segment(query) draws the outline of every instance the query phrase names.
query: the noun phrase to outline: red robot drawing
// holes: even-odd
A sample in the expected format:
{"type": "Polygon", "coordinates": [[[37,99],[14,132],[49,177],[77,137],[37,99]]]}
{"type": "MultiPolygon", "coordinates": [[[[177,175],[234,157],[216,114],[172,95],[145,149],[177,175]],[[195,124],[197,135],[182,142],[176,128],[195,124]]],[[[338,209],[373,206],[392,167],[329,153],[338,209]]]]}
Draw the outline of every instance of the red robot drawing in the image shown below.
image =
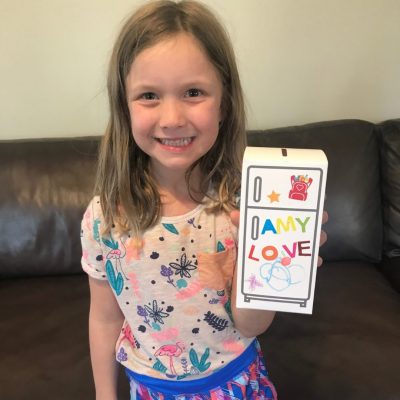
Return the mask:
{"type": "Polygon", "coordinates": [[[292,188],[289,193],[289,198],[295,200],[306,201],[307,197],[307,191],[313,180],[306,175],[306,176],[301,175],[297,176],[293,175],[292,174],[291,179],[292,188]]]}

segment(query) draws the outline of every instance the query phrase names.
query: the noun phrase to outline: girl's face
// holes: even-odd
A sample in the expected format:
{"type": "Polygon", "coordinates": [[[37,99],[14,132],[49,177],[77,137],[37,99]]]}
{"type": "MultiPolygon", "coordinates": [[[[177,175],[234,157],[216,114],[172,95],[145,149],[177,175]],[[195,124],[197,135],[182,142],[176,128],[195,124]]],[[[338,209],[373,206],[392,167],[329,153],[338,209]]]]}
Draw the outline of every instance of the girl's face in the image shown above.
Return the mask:
{"type": "Polygon", "coordinates": [[[197,41],[190,34],[180,33],[140,52],[132,64],[126,82],[128,103],[134,140],[141,149],[150,156],[152,172],[158,176],[174,176],[169,172],[180,173],[185,172],[193,163],[207,153],[216,141],[221,117],[222,84],[218,73],[197,41]]]}

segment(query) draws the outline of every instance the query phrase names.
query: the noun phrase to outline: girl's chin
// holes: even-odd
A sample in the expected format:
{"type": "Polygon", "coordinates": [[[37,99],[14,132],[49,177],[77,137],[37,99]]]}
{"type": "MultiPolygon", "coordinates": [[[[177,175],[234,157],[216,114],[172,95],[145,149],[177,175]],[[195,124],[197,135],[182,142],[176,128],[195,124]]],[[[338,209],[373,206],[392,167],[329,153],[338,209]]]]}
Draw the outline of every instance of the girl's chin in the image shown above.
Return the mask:
{"type": "MultiPolygon", "coordinates": [[[[163,176],[172,178],[180,175],[184,177],[187,172],[191,167],[196,160],[189,160],[185,161],[181,160],[170,160],[170,163],[166,160],[156,160],[152,159],[151,164],[151,168],[152,172],[158,176],[163,176]]],[[[199,168],[195,168],[196,171],[199,168]]]]}
{"type": "Polygon", "coordinates": [[[174,172],[179,173],[184,173],[189,169],[192,164],[192,162],[176,162],[172,161],[168,162],[167,160],[154,160],[154,158],[151,162],[152,166],[152,170],[155,172],[159,172],[164,173],[168,172],[170,173],[174,172]]]}

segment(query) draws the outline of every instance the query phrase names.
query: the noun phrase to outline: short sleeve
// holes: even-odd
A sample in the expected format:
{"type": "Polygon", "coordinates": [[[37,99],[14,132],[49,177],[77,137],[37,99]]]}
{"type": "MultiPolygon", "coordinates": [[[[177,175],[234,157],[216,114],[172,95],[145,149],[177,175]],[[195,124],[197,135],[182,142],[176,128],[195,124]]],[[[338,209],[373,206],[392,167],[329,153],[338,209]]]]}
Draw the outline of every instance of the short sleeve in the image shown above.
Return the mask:
{"type": "Polygon", "coordinates": [[[102,217],[100,203],[98,197],[95,197],[90,203],[83,216],[81,227],[81,234],[82,256],[81,262],[83,270],[91,277],[96,279],[103,280],[107,280],[103,258],[103,254],[101,246],[101,241],[100,228],[102,217]]]}

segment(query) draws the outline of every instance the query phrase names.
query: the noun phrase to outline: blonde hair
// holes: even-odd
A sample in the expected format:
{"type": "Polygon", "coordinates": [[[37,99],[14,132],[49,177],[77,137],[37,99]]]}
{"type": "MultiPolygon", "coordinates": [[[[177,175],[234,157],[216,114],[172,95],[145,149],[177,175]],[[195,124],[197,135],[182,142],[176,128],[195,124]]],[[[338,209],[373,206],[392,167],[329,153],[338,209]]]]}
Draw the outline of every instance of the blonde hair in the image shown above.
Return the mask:
{"type": "Polygon", "coordinates": [[[213,14],[203,5],[195,1],[185,0],[177,2],[166,0],[160,0],[147,3],[136,11],[125,23],[115,43],[109,66],[107,86],[108,90],[110,114],[108,126],[101,143],[95,193],[99,194],[105,221],[104,231],[109,231],[114,223],[125,232],[130,231],[135,236],[139,236],[159,220],[161,211],[161,202],[156,184],[149,171],[149,156],[138,147],[132,136],[126,92],[126,79],[133,61],[140,52],[167,38],[183,32],[192,35],[204,49],[210,61],[219,73],[223,86],[221,106],[222,119],[217,139],[212,148],[191,167],[186,175],[187,184],[194,167],[198,164],[204,176],[204,192],[212,186],[215,194],[212,200],[212,211],[231,210],[235,205],[235,198],[240,187],[240,172],[243,153],[246,144],[244,100],[233,49],[225,30],[213,14]]]}

